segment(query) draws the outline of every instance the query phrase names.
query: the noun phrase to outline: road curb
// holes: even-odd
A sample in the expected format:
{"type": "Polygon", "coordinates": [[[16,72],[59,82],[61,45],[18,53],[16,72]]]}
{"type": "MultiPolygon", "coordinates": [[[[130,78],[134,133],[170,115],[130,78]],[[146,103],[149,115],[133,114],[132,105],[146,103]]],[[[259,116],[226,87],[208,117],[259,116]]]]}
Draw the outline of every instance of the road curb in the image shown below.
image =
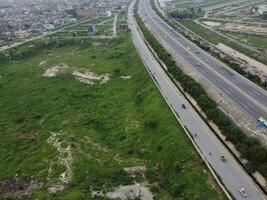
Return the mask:
{"type": "MultiPolygon", "coordinates": [[[[228,199],[232,200],[233,198],[220,180],[219,177],[214,170],[210,164],[202,153],[198,146],[193,139],[192,135],[189,132],[186,127],[187,126],[184,126],[180,120],[178,113],[174,110],[172,106],[167,99],[163,94],[160,87],[157,82],[153,75],[147,66],[140,53],[137,47],[136,48],[136,49],[141,59],[150,75],[153,81],[159,90],[161,94],[173,113],[176,118],[188,137],[195,148],[210,171],[215,180],[219,186],[223,191],[227,197],[228,199]]],[[[191,105],[193,104],[187,99],[182,91],[181,90],[173,80],[170,76],[166,70],[165,64],[159,59],[157,55],[152,48],[145,39],[142,32],[141,31],[138,25],[137,29],[143,39],[143,40],[151,53],[152,53],[154,57],[167,75],[173,83],[174,83],[176,87],[182,94],[191,105]]],[[[135,5],[136,1],[136,0],[134,2],[135,5]]]]}

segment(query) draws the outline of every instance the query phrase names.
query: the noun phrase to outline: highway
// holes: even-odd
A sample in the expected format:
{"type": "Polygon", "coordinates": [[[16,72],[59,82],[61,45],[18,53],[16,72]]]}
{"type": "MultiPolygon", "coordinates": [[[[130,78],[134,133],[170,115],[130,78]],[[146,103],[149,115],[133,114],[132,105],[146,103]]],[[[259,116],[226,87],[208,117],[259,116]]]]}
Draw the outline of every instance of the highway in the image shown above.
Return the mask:
{"type": "Polygon", "coordinates": [[[158,40],[171,54],[174,59],[179,59],[193,67],[194,71],[203,77],[209,84],[213,88],[228,99],[232,103],[241,111],[253,121],[256,122],[259,115],[267,119],[267,92],[239,74],[200,48],[184,37],[162,20],[151,7],[149,0],[141,0],[139,4],[139,8],[138,10],[141,17],[145,22],[149,30],[154,33],[158,40]]]}
{"type": "Polygon", "coordinates": [[[128,24],[132,34],[133,41],[145,65],[154,81],[157,85],[162,95],[174,112],[178,114],[177,118],[182,125],[188,129],[190,134],[201,153],[201,154],[214,170],[230,193],[238,200],[263,200],[267,198],[233,157],[229,151],[224,146],[210,129],[207,125],[181,93],[167,75],[150,51],[143,40],[133,16],[133,10],[134,0],[129,7],[128,18],[128,24]],[[248,195],[245,199],[238,190],[244,187],[248,195]],[[221,161],[221,156],[225,156],[226,162],[221,161]],[[181,107],[183,103],[187,107],[185,108],[181,107]]]}

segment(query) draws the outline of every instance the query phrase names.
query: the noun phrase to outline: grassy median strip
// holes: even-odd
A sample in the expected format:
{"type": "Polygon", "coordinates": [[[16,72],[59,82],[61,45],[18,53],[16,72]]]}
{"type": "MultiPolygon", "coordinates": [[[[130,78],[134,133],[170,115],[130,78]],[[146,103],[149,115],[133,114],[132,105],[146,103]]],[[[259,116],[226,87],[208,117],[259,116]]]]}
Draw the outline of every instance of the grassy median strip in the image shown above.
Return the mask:
{"type": "Polygon", "coordinates": [[[209,119],[213,121],[220,129],[225,136],[228,141],[231,141],[242,155],[245,158],[249,161],[245,166],[249,172],[253,172],[257,170],[265,177],[267,177],[267,150],[262,146],[258,140],[254,138],[248,137],[237,127],[233,123],[217,106],[215,102],[210,98],[204,90],[199,83],[198,83],[192,78],[184,73],[180,68],[176,66],[176,63],[172,60],[171,56],[161,45],[155,38],[151,32],[149,31],[140,17],[137,13],[137,8],[135,8],[135,17],[140,28],[146,39],[157,54],[160,59],[166,64],[168,72],[170,73],[175,80],[179,81],[183,88],[185,92],[189,93],[196,101],[201,108],[205,113],[209,119]]]}

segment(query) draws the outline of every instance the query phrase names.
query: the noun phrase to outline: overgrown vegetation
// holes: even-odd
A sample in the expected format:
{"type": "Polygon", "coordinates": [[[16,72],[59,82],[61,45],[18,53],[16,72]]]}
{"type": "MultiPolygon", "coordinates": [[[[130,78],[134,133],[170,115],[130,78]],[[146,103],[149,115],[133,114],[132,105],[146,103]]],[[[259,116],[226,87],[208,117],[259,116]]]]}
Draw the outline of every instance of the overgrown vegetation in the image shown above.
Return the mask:
{"type": "Polygon", "coordinates": [[[201,8],[196,9],[192,8],[189,9],[179,10],[172,11],[170,14],[170,16],[176,19],[182,20],[189,19],[193,19],[201,17],[203,14],[202,10],[201,9],[201,8]]]}
{"type": "MultiPolygon", "coordinates": [[[[138,173],[135,178],[124,172],[123,167],[146,165],[147,169],[146,177],[151,184],[156,199],[188,199],[192,200],[205,199],[225,199],[224,195],[218,187],[181,127],[178,123],[146,71],[132,43],[130,33],[123,33],[120,38],[109,40],[68,40],[46,39],[33,42],[9,51],[1,57],[0,72],[0,172],[0,183],[5,180],[13,180],[15,176],[27,180],[34,180],[41,185],[26,199],[97,199],[97,197],[92,197],[92,192],[96,190],[110,191],[120,185],[131,184],[135,181],[145,181],[138,173]],[[87,69],[99,74],[104,73],[110,75],[110,80],[105,84],[96,83],[89,85],[79,82],[69,73],[61,73],[54,77],[43,77],[42,75],[46,69],[63,64],[73,69],[87,69]],[[66,162],[70,164],[71,176],[70,182],[64,183],[59,179],[66,170],[66,162]],[[65,186],[63,190],[55,193],[48,192],[48,188],[57,185],[65,186]],[[124,80],[119,76],[130,76],[130,79],[124,80]],[[63,160],[66,155],[71,155],[71,159],[63,160]]],[[[9,188],[13,191],[16,186],[10,182],[9,188]]],[[[2,197],[8,193],[0,188],[2,197]]],[[[99,196],[98,199],[106,199],[99,196]]]]}
{"type": "Polygon", "coordinates": [[[246,136],[239,128],[235,126],[231,120],[218,108],[216,104],[207,94],[204,90],[199,83],[198,83],[192,78],[184,73],[180,68],[176,66],[176,63],[172,60],[171,56],[161,45],[155,38],[151,32],[147,28],[135,9],[135,17],[137,21],[139,26],[143,33],[146,39],[157,54],[160,59],[166,64],[168,72],[170,73],[173,78],[180,82],[185,92],[188,92],[196,101],[201,108],[205,113],[209,119],[213,121],[220,129],[223,135],[225,135],[227,140],[232,142],[245,159],[246,158],[249,162],[245,166],[251,173],[257,170],[265,177],[267,177],[267,151],[260,143],[257,139],[246,136]]]}

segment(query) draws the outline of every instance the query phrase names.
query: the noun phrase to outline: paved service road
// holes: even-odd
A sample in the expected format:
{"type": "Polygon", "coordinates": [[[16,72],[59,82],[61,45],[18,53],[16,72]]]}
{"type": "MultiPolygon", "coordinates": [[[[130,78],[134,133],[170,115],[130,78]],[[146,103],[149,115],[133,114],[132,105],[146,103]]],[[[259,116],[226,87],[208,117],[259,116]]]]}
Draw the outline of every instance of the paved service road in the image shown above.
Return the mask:
{"type": "Polygon", "coordinates": [[[133,1],[129,8],[128,19],[128,23],[131,30],[133,41],[142,58],[143,61],[150,72],[161,91],[162,94],[176,113],[178,113],[181,123],[186,126],[202,153],[202,154],[221,178],[221,180],[226,187],[237,200],[244,200],[243,196],[239,192],[239,188],[245,188],[248,195],[247,200],[264,200],[266,197],[232,156],[231,154],[218,139],[213,133],[202,119],[195,111],[176,87],[156,60],[145,44],[137,28],[137,25],[132,14],[134,2],[133,1]],[[221,161],[221,156],[225,156],[226,162],[221,161]],[[186,107],[185,110],[182,106],[183,103],[186,107]]]}
{"type": "Polygon", "coordinates": [[[236,106],[253,121],[256,122],[259,115],[267,119],[267,92],[239,74],[232,70],[227,66],[219,61],[184,37],[162,20],[151,7],[149,0],[142,0],[139,4],[139,12],[141,17],[147,25],[150,31],[154,33],[158,40],[171,54],[174,58],[182,60],[193,67],[194,71],[206,79],[211,86],[225,96],[236,106]]]}

